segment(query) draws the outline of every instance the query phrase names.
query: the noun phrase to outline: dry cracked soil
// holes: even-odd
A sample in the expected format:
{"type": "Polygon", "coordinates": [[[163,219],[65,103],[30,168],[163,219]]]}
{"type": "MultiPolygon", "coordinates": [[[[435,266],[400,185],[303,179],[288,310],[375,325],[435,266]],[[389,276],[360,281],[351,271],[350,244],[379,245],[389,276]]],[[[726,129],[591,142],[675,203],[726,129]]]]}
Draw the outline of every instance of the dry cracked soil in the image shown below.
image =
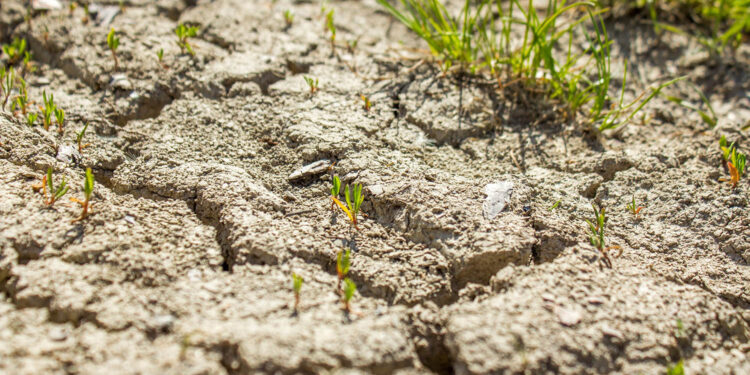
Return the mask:
{"type": "Polygon", "coordinates": [[[63,134],[28,125],[5,108],[0,123],[0,374],[248,374],[252,373],[659,374],[681,359],[688,374],[750,374],[750,185],[745,179],[734,189],[719,179],[726,176],[717,142],[721,134],[745,147],[750,139],[742,128],[750,118],[750,50],[746,44],[730,56],[712,57],[695,41],[675,34],[658,35],[637,17],[608,19],[615,67],[630,60],[627,94],[632,99],[652,83],[671,75],[689,78],[665,90],[700,105],[694,84],[709,96],[720,122],[711,130],[697,113],[658,97],[645,108],[641,120],[602,135],[560,114],[559,105],[532,91],[504,88],[477,77],[441,74],[422,51],[424,45],[371,0],[326,3],[335,13],[338,45],[333,53],[318,2],[282,0],[128,1],[122,10],[114,3],[92,6],[89,23],[82,23],[83,8],[34,13],[31,24],[24,22],[24,2],[10,0],[0,3],[0,40],[26,37],[38,70],[27,76],[30,99],[40,105],[45,91],[67,112],[63,134]],[[341,176],[343,184],[362,183],[365,195],[357,231],[341,212],[331,211],[331,173],[341,176]],[[592,202],[608,209],[607,240],[623,252],[611,251],[613,268],[603,267],[601,254],[588,242],[586,219],[593,219],[592,202]],[[358,285],[350,314],[344,313],[337,290],[336,253],[346,246],[353,249],[349,277],[358,285]],[[56,185],[65,176],[72,190],[51,207],[32,188],[52,166],[56,185]],[[83,196],[84,171],[89,166],[95,175],[92,216],[73,223],[80,209],[67,198],[83,196]],[[180,23],[199,25],[194,57],[180,52],[173,30],[180,23]],[[120,34],[119,72],[115,72],[105,36],[112,26],[120,34]],[[293,312],[292,271],[304,278],[298,315],[293,312]],[[75,149],[76,132],[90,122],[82,154],[75,149]],[[633,196],[644,208],[636,218],[624,208],[633,196]],[[311,95],[303,76],[318,78],[319,90],[311,95]],[[289,8],[295,16],[288,27],[282,13],[289,8]],[[359,95],[366,95],[374,104],[367,112],[359,95]]]}

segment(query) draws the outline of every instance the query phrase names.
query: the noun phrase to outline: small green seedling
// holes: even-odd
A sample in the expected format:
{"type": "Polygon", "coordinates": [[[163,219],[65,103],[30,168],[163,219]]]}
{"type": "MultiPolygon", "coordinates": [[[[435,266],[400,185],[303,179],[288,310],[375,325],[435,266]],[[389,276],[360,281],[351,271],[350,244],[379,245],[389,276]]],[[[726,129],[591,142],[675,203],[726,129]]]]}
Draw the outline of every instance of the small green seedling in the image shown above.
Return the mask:
{"type": "Polygon", "coordinates": [[[561,200],[557,200],[553,205],[548,208],[549,211],[552,211],[558,208],[561,202],[561,200]]]}
{"type": "Polygon", "coordinates": [[[293,14],[290,10],[286,10],[283,15],[284,15],[284,18],[286,25],[287,28],[292,26],[294,19],[294,12],[293,14]]]}
{"type": "Polygon", "coordinates": [[[368,97],[362,94],[360,96],[364,103],[364,107],[365,111],[369,112],[372,106],[372,103],[368,97]]]}
{"type": "Polygon", "coordinates": [[[57,188],[54,187],[52,173],[53,175],[53,170],[50,166],[47,171],[46,180],[46,186],[49,191],[50,195],[46,202],[47,205],[52,205],[59,199],[67,193],[69,188],[66,185],[66,180],[64,176],[60,184],[57,188]]]}
{"type": "Polygon", "coordinates": [[[600,252],[601,256],[600,261],[609,268],[612,268],[612,262],[609,256],[609,250],[620,249],[620,252],[617,256],[621,255],[622,250],[621,250],[619,246],[606,246],[605,237],[605,225],[607,220],[605,214],[605,208],[597,208],[595,204],[592,203],[592,207],[594,211],[595,217],[594,223],[588,220],[585,220],[589,227],[589,238],[592,245],[600,252]]]}
{"type": "Polygon", "coordinates": [[[730,174],[730,178],[726,179],[722,178],[721,180],[727,181],[731,183],[733,188],[737,186],[741,178],[744,174],[746,163],[746,155],[737,151],[734,141],[728,145],[725,136],[722,136],[719,142],[722,153],[723,160],[730,174]]]}
{"type": "Polygon", "coordinates": [[[76,139],[79,153],[82,153],[84,148],[89,146],[90,144],[89,143],[85,144],[82,144],[82,140],[85,135],[87,129],[90,123],[86,123],[86,124],[83,128],[79,133],[77,133],[76,139]]]}
{"type": "Polygon", "coordinates": [[[679,318],[677,318],[676,321],[676,327],[674,335],[677,340],[681,339],[686,337],[686,333],[683,321],[679,318]]]}
{"type": "Polygon", "coordinates": [[[163,48],[161,49],[159,49],[156,54],[157,54],[157,58],[159,63],[164,69],[168,69],[169,68],[163,60],[164,56],[164,52],[163,48]]]}
{"type": "Polygon", "coordinates": [[[341,293],[341,282],[347,277],[350,267],[350,249],[344,249],[346,250],[339,251],[337,255],[337,260],[336,267],[338,279],[337,286],[337,290],[341,293]]]}
{"type": "Polygon", "coordinates": [[[338,197],[340,192],[340,188],[341,184],[340,179],[338,176],[333,176],[332,183],[333,185],[331,189],[331,195],[332,199],[331,208],[333,211],[335,208],[335,201],[338,197]]]}
{"type": "Polygon", "coordinates": [[[349,184],[345,188],[345,196],[347,204],[348,210],[348,215],[354,227],[358,229],[357,224],[357,215],[359,211],[364,198],[362,191],[362,184],[353,184],[351,191],[351,195],[350,193],[349,184]]]}
{"type": "Polygon", "coordinates": [[[20,110],[23,116],[27,116],[27,109],[29,102],[28,98],[28,94],[25,80],[18,76],[19,86],[19,94],[15,97],[15,101],[12,104],[11,110],[14,111],[16,108],[20,110]]]}
{"type": "Polygon", "coordinates": [[[24,38],[14,38],[11,44],[2,46],[2,50],[4,54],[8,57],[7,64],[10,65],[14,65],[21,60],[24,56],[24,52],[26,52],[27,43],[24,38]]]}
{"type": "Polygon", "coordinates": [[[24,75],[28,73],[30,74],[37,70],[36,69],[36,68],[31,60],[32,56],[27,50],[25,53],[24,51],[24,56],[22,65],[23,71],[22,70],[22,75],[24,75]]]}
{"type": "Polygon", "coordinates": [[[684,363],[682,359],[673,365],[669,365],[667,368],[666,375],[684,375],[684,363]]]}
{"type": "Polygon", "coordinates": [[[86,171],[84,183],[84,200],[82,201],[75,198],[70,198],[72,202],[78,203],[82,208],[82,212],[79,218],[72,221],[75,222],[83,220],[89,215],[89,213],[91,206],[90,199],[93,192],[94,186],[94,178],[92,173],[91,168],[87,168],[86,171]]]}
{"type": "Polygon", "coordinates": [[[730,143],[728,146],[726,138],[723,134],[719,141],[720,148],[722,151],[723,160],[724,162],[728,162],[732,151],[735,147],[735,142],[730,143]]]}
{"type": "Polygon", "coordinates": [[[55,108],[54,113],[58,127],[58,133],[62,134],[63,133],[65,113],[61,108],[55,108]]]}
{"type": "Polygon", "coordinates": [[[119,37],[116,36],[116,32],[114,28],[111,29],[107,36],[107,44],[112,54],[114,61],[114,67],[115,71],[119,70],[119,66],[116,51],[119,46],[120,41],[119,37]]]}
{"type": "Polygon", "coordinates": [[[55,112],[56,106],[54,103],[53,93],[47,98],[46,89],[43,93],[44,108],[42,112],[43,116],[43,123],[44,129],[48,131],[52,121],[52,117],[55,112]]]}
{"type": "Polygon", "coordinates": [[[347,48],[349,52],[353,54],[354,53],[356,49],[358,44],[359,38],[351,40],[347,40],[347,48]]]}
{"type": "Polygon", "coordinates": [[[330,32],[331,34],[330,39],[332,51],[336,52],[335,51],[336,28],[334,24],[334,11],[332,8],[326,15],[326,22],[325,26],[326,30],[330,32]]]}
{"type": "Polygon", "coordinates": [[[344,305],[344,309],[347,314],[351,312],[351,306],[350,302],[354,295],[356,291],[356,284],[348,278],[344,279],[343,301],[344,305]]]}
{"type": "Polygon", "coordinates": [[[183,54],[184,54],[186,50],[193,56],[195,55],[192,45],[188,42],[188,38],[191,38],[196,36],[199,29],[197,26],[192,26],[188,27],[183,24],[179,24],[175,29],[175,33],[178,38],[177,44],[180,48],[183,54]]]}
{"type": "Polygon", "coordinates": [[[29,113],[26,118],[27,122],[27,124],[29,127],[33,127],[34,124],[38,117],[38,114],[36,113],[29,113]]]}
{"type": "Polygon", "coordinates": [[[626,205],[627,210],[631,212],[636,219],[637,219],[639,212],[645,207],[641,206],[638,206],[636,203],[634,195],[633,194],[631,202],[626,205]]]}
{"type": "Polygon", "coordinates": [[[81,20],[81,21],[83,24],[87,24],[89,22],[90,18],[90,12],[89,7],[87,3],[83,4],[84,15],[81,20]]]}
{"type": "Polygon", "coordinates": [[[313,94],[318,91],[319,85],[319,81],[316,77],[315,79],[305,76],[303,76],[304,79],[310,89],[310,94],[313,94]]]}
{"type": "Polygon", "coordinates": [[[3,91],[4,91],[3,109],[4,111],[6,106],[14,87],[15,83],[17,79],[16,77],[14,68],[10,67],[4,77],[3,91]]]}
{"type": "Polygon", "coordinates": [[[304,280],[303,278],[295,273],[292,273],[293,285],[294,296],[295,300],[294,307],[294,313],[297,314],[299,310],[298,310],[300,299],[300,293],[304,280]]]}

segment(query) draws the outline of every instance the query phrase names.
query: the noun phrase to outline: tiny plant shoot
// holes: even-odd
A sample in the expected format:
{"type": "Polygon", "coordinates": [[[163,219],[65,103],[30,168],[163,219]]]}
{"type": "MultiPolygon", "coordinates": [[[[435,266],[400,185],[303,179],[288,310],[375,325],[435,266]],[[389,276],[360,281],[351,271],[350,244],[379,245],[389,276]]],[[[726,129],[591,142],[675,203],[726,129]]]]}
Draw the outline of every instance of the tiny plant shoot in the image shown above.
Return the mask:
{"type": "Polygon", "coordinates": [[[16,80],[15,72],[13,67],[10,67],[4,75],[3,92],[4,90],[3,110],[5,110],[8,100],[14,87],[14,84],[16,80]]]}
{"type": "Polygon", "coordinates": [[[116,51],[119,46],[120,39],[116,36],[116,32],[114,28],[111,29],[107,36],[107,43],[112,54],[114,61],[115,67],[115,71],[119,70],[118,60],[117,58],[116,51]]]}
{"type": "Polygon", "coordinates": [[[79,154],[80,153],[82,153],[84,148],[88,147],[90,145],[89,143],[83,144],[82,143],[83,138],[90,123],[86,123],[86,124],[83,128],[76,136],[76,140],[78,147],[79,154]]]}
{"type": "Polygon", "coordinates": [[[338,279],[337,288],[338,291],[341,292],[341,282],[347,277],[350,267],[350,249],[344,249],[346,250],[339,251],[337,255],[337,262],[336,267],[338,279]]]}
{"type": "Polygon", "coordinates": [[[332,203],[331,204],[331,209],[334,210],[335,208],[335,200],[337,200],[340,192],[340,188],[341,184],[340,179],[338,176],[333,176],[331,192],[332,203]]]}
{"type": "Polygon", "coordinates": [[[349,209],[347,213],[354,227],[358,230],[357,223],[357,215],[359,211],[364,198],[362,191],[362,185],[360,184],[353,185],[350,193],[349,184],[345,188],[345,195],[347,206],[349,209]]]}
{"type": "Polygon", "coordinates": [[[62,134],[63,133],[64,121],[65,114],[64,110],[63,110],[59,108],[55,108],[54,112],[57,124],[58,124],[58,133],[62,134]]]}
{"type": "Polygon", "coordinates": [[[90,200],[94,187],[94,178],[91,169],[87,167],[86,171],[84,183],[84,200],[82,201],[75,198],[70,198],[73,202],[77,203],[82,206],[82,211],[81,216],[72,222],[80,221],[84,219],[89,215],[89,211],[91,207],[90,200]]]}
{"type": "Polygon", "coordinates": [[[183,24],[179,24],[175,29],[175,33],[178,38],[177,44],[180,48],[183,54],[187,50],[190,55],[194,56],[195,54],[191,44],[189,43],[188,39],[197,36],[198,26],[192,26],[188,27],[183,24]]]}
{"type": "Polygon", "coordinates": [[[20,61],[23,57],[26,51],[27,43],[24,38],[14,38],[11,44],[2,46],[2,50],[4,54],[8,57],[7,65],[14,65],[20,61]]]}
{"type": "Polygon", "coordinates": [[[552,211],[558,208],[561,202],[561,200],[557,200],[553,205],[548,208],[549,211],[552,211]]]}
{"type": "Polygon", "coordinates": [[[336,26],[335,28],[334,21],[334,11],[332,8],[326,15],[326,30],[330,32],[331,34],[330,38],[331,46],[332,51],[335,52],[336,26]]]}
{"type": "Polygon", "coordinates": [[[52,116],[55,112],[56,106],[54,103],[53,93],[52,92],[48,98],[45,91],[43,91],[43,96],[44,106],[42,114],[43,114],[43,125],[45,130],[49,130],[52,120],[52,116]]]}
{"type": "Polygon", "coordinates": [[[620,249],[619,246],[614,246],[606,247],[604,228],[607,220],[605,214],[605,208],[597,208],[595,204],[592,203],[592,207],[594,211],[595,217],[594,223],[588,220],[585,220],[589,227],[589,238],[592,245],[600,252],[601,256],[600,261],[609,268],[612,268],[612,262],[609,256],[608,251],[615,249],[620,249]]]}
{"type": "Polygon", "coordinates": [[[633,194],[631,202],[626,205],[627,210],[631,212],[636,219],[637,219],[639,212],[645,207],[641,206],[638,206],[636,203],[634,195],[633,194]]]}
{"type": "Polygon", "coordinates": [[[290,10],[286,10],[283,15],[285,20],[286,26],[288,28],[292,26],[294,19],[294,12],[293,14],[290,10]]]}
{"type": "Polygon", "coordinates": [[[24,117],[27,113],[27,107],[29,102],[28,99],[28,94],[25,80],[18,76],[19,86],[20,84],[19,90],[19,94],[15,97],[15,101],[12,104],[11,110],[18,108],[21,112],[24,117]]]}
{"type": "Polygon", "coordinates": [[[27,122],[27,124],[29,127],[33,127],[34,124],[37,118],[38,118],[38,114],[36,113],[29,113],[26,118],[27,122]]]}
{"type": "Polygon", "coordinates": [[[343,295],[344,309],[346,313],[351,313],[351,306],[350,302],[354,295],[356,291],[356,284],[347,277],[344,281],[344,291],[343,295]]]}
{"type": "Polygon", "coordinates": [[[726,138],[722,136],[719,142],[722,153],[723,161],[729,171],[730,175],[729,179],[722,178],[721,180],[730,182],[733,188],[737,186],[741,178],[744,174],[746,163],[746,155],[737,151],[734,141],[728,145],[726,138]]]}
{"type": "Polygon", "coordinates": [[[368,97],[362,94],[360,96],[364,103],[364,107],[365,111],[369,112],[372,106],[372,103],[368,97]]]}
{"type": "Polygon", "coordinates": [[[67,193],[69,188],[66,185],[66,181],[63,176],[61,183],[57,188],[54,188],[52,173],[53,175],[53,170],[50,166],[47,170],[46,180],[47,188],[49,191],[50,195],[46,202],[47,205],[52,205],[59,199],[67,193]]]}
{"type": "Polygon", "coordinates": [[[302,76],[310,89],[310,94],[313,94],[318,91],[319,84],[319,80],[316,78],[314,79],[306,76],[302,76]]]}
{"type": "Polygon", "coordinates": [[[293,289],[295,301],[294,304],[294,313],[297,314],[299,310],[298,311],[300,299],[300,293],[304,280],[303,278],[295,273],[292,273],[293,285],[293,289]]]}

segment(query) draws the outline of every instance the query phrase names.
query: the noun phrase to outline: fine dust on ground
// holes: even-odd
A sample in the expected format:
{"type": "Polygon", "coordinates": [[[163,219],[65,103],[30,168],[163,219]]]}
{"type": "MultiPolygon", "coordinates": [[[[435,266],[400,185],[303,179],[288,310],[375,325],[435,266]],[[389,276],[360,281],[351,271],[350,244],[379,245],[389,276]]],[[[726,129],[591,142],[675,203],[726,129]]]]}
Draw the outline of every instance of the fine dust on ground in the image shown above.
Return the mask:
{"type": "MultiPolygon", "coordinates": [[[[5,111],[0,122],[0,372],[18,374],[217,374],[346,372],[387,374],[476,373],[657,374],[682,358],[688,374],[750,374],[750,186],[745,180],[735,189],[718,180],[726,175],[717,143],[720,134],[747,146],[749,133],[738,130],[750,116],[750,53],[746,45],[731,57],[710,57],[698,44],[675,35],[658,36],[637,20],[610,20],[614,65],[630,60],[627,95],[632,98],[662,77],[685,75],[711,98],[720,121],[711,131],[697,114],[657,97],[644,111],[649,119],[601,136],[561,116],[557,106],[532,93],[498,87],[479,78],[443,77],[433,64],[420,64],[422,44],[378,7],[374,0],[333,2],[340,46],[332,53],[319,3],[300,1],[129,1],[108,26],[95,19],[84,25],[80,8],[70,17],[67,9],[35,16],[30,30],[21,0],[0,4],[0,37],[6,43],[16,34],[27,38],[39,69],[28,78],[31,99],[40,104],[42,91],[51,92],[68,119],[64,134],[28,127],[5,111]],[[85,167],[92,167],[96,180],[92,217],[73,223],[80,210],[65,198],[50,208],[31,187],[53,166],[56,184],[64,175],[72,188],[68,195],[81,198],[85,167]],[[344,215],[331,211],[329,165],[344,183],[363,183],[365,196],[358,232],[351,230],[344,215]],[[623,249],[612,269],[602,267],[598,252],[589,243],[584,219],[592,219],[592,202],[608,208],[608,242],[623,249]],[[336,293],[336,252],[353,247],[350,277],[359,287],[348,318],[336,293]],[[513,186],[508,205],[491,220],[484,214],[485,186],[502,182],[513,186]],[[181,22],[201,26],[193,41],[196,57],[181,53],[172,30],[181,22]],[[118,30],[120,71],[115,73],[105,39],[110,26],[118,30]],[[292,271],[304,277],[299,315],[293,315],[292,271]],[[85,122],[90,123],[83,154],[67,151],[85,122]],[[633,196],[644,208],[636,219],[624,208],[633,196]],[[319,78],[319,91],[312,96],[302,76],[319,78]],[[295,21],[287,28],[282,13],[291,8],[295,21]],[[368,96],[374,105],[367,112],[359,95],[368,96]],[[357,48],[348,51],[344,41],[358,39],[357,48]],[[164,67],[156,59],[157,50],[164,49],[164,67]]],[[[682,82],[666,90],[699,104],[697,93],[682,82]]]]}

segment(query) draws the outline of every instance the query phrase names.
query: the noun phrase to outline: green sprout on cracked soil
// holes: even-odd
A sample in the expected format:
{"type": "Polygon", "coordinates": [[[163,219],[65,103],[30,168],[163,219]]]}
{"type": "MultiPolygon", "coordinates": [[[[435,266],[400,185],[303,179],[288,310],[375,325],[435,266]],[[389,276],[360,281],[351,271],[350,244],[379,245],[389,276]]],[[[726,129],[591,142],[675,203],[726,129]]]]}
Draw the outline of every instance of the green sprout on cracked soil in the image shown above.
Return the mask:
{"type": "Polygon", "coordinates": [[[727,141],[725,136],[722,136],[719,142],[722,153],[723,160],[730,174],[730,179],[721,179],[731,183],[733,188],[737,186],[741,178],[744,174],[746,163],[746,155],[737,151],[734,141],[727,146],[727,141]]]}
{"type": "Polygon", "coordinates": [[[295,273],[292,273],[293,285],[294,298],[295,298],[294,306],[294,310],[295,314],[297,314],[299,310],[298,310],[300,299],[300,293],[304,280],[303,278],[295,273]]]}
{"type": "Polygon", "coordinates": [[[63,132],[65,113],[61,108],[55,108],[54,113],[58,127],[58,131],[61,135],[63,132]]]}
{"type": "Polygon", "coordinates": [[[27,124],[29,127],[33,127],[34,124],[38,117],[38,114],[36,113],[29,113],[26,118],[27,122],[27,124]]]}
{"type": "Polygon", "coordinates": [[[163,48],[161,49],[159,49],[156,54],[157,55],[157,59],[159,63],[164,69],[168,69],[168,67],[165,62],[164,64],[163,58],[164,56],[164,52],[163,48]]]}
{"type": "Polygon", "coordinates": [[[79,204],[82,208],[82,212],[79,218],[72,221],[75,222],[80,221],[84,219],[88,216],[91,207],[90,200],[94,187],[94,178],[92,173],[91,168],[87,168],[86,171],[84,183],[84,200],[82,201],[76,198],[70,198],[71,201],[79,204]]]}
{"type": "Polygon", "coordinates": [[[6,105],[14,87],[16,79],[15,71],[13,67],[11,67],[6,71],[4,66],[0,70],[0,75],[3,77],[2,82],[2,86],[4,97],[2,109],[5,110],[6,105]]]}
{"type": "Polygon", "coordinates": [[[119,66],[116,51],[119,46],[120,40],[116,35],[116,31],[112,27],[107,36],[107,44],[112,54],[114,61],[114,67],[115,71],[119,70],[119,66]]]}
{"type": "Polygon", "coordinates": [[[351,306],[350,302],[354,295],[356,291],[356,284],[347,277],[344,281],[343,297],[344,309],[346,313],[351,313],[351,306]]]}
{"type": "Polygon", "coordinates": [[[195,55],[192,45],[188,42],[188,38],[191,38],[196,36],[199,29],[197,26],[192,26],[188,27],[183,24],[179,24],[174,31],[178,38],[177,44],[180,48],[183,55],[187,49],[190,55],[195,55]]]}
{"type": "Polygon", "coordinates": [[[368,97],[362,94],[360,96],[361,98],[364,102],[364,107],[365,111],[369,112],[372,106],[372,103],[368,97]]]}
{"type": "Polygon", "coordinates": [[[346,249],[344,250],[340,250],[337,254],[337,259],[336,268],[338,279],[337,286],[337,290],[341,293],[341,282],[347,277],[350,267],[350,249],[346,249]]]}
{"type": "Polygon", "coordinates": [[[310,94],[313,94],[318,91],[319,85],[319,81],[316,77],[315,79],[305,76],[303,76],[304,79],[310,89],[310,94]]]}
{"type": "Polygon", "coordinates": [[[78,147],[78,148],[79,153],[82,153],[84,148],[88,147],[90,145],[89,143],[85,144],[82,144],[83,136],[84,138],[87,129],[90,123],[86,123],[85,125],[79,133],[78,132],[76,136],[76,140],[78,147]]]}
{"type": "Polygon", "coordinates": [[[67,193],[69,189],[66,185],[66,180],[64,176],[60,184],[57,188],[54,188],[53,179],[53,171],[52,167],[47,168],[46,183],[46,187],[49,191],[50,195],[46,202],[47,205],[52,205],[59,199],[67,193]]]}
{"type": "Polygon", "coordinates": [[[666,375],[683,375],[685,374],[684,369],[684,363],[682,359],[673,365],[669,365],[667,368],[666,375]]]}
{"type": "Polygon", "coordinates": [[[49,130],[52,120],[52,116],[54,115],[56,108],[52,92],[48,98],[45,91],[43,91],[43,96],[44,106],[42,114],[43,114],[43,125],[45,130],[49,130]]]}
{"type": "Polygon", "coordinates": [[[626,205],[627,210],[631,212],[636,219],[637,219],[639,212],[645,207],[641,206],[638,206],[636,203],[634,195],[633,194],[631,202],[626,205]]]}
{"type": "Polygon", "coordinates": [[[2,46],[2,51],[8,57],[7,64],[10,65],[14,65],[22,59],[26,51],[27,45],[27,41],[23,38],[14,38],[11,44],[6,44],[2,46]]]}
{"type": "Polygon", "coordinates": [[[609,250],[620,249],[620,246],[606,246],[605,237],[605,225],[607,220],[605,214],[605,208],[597,208],[593,202],[592,206],[595,215],[595,219],[593,223],[587,219],[585,220],[589,228],[589,237],[591,244],[601,253],[600,261],[609,268],[612,268],[612,262],[609,256],[609,250]]]}
{"type": "Polygon", "coordinates": [[[332,198],[331,209],[334,210],[336,204],[335,199],[336,201],[340,193],[341,182],[339,177],[334,175],[332,180],[331,197],[332,198]]]}
{"type": "Polygon", "coordinates": [[[284,18],[287,28],[292,26],[294,19],[294,12],[293,14],[290,10],[286,10],[283,14],[284,18]]]}
{"type": "Polygon", "coordinates": [[[334,11],[333,9],[326,13],[326,20],[325,27],[327,31],[331,33],[330,40],[331,44],[331,48],[335,53],[336,26],[335,28],[334,21],[334,11]]]}
{"type": "Polygon", "coordinates": [[[561,202],[561,200],[557,200],[553,205],[548,208],[549,211],[552,211],[558,208],[561,202]]]}
{"type": "Polygon", "coordinates": [[[28,94],[25,80],[18,76],[19,86],[19,93],[16,97],[12,105],[11,111],[13,111],[17,108],[20,110],[23,116],[27,116],[27,110],[29,102],[28,98],[28,94]]]}
{"type": "Polygon", "coordinates": [[[332,192],[331,198],[336,205],[340,207],[342,211],[344,211],[355,229],[359,230],[357,216],[364,198],[364,194],[362,192],[362,184],[356,184],[352,185],[351,190],[349,185],[346,185],[344,190],[346,205],[343,204],[337,197],[338,194],[333,194],[339,192],[340,186],[340,181],[337,176],[334,176],[334,187],[331,192],[332,192]]]}

